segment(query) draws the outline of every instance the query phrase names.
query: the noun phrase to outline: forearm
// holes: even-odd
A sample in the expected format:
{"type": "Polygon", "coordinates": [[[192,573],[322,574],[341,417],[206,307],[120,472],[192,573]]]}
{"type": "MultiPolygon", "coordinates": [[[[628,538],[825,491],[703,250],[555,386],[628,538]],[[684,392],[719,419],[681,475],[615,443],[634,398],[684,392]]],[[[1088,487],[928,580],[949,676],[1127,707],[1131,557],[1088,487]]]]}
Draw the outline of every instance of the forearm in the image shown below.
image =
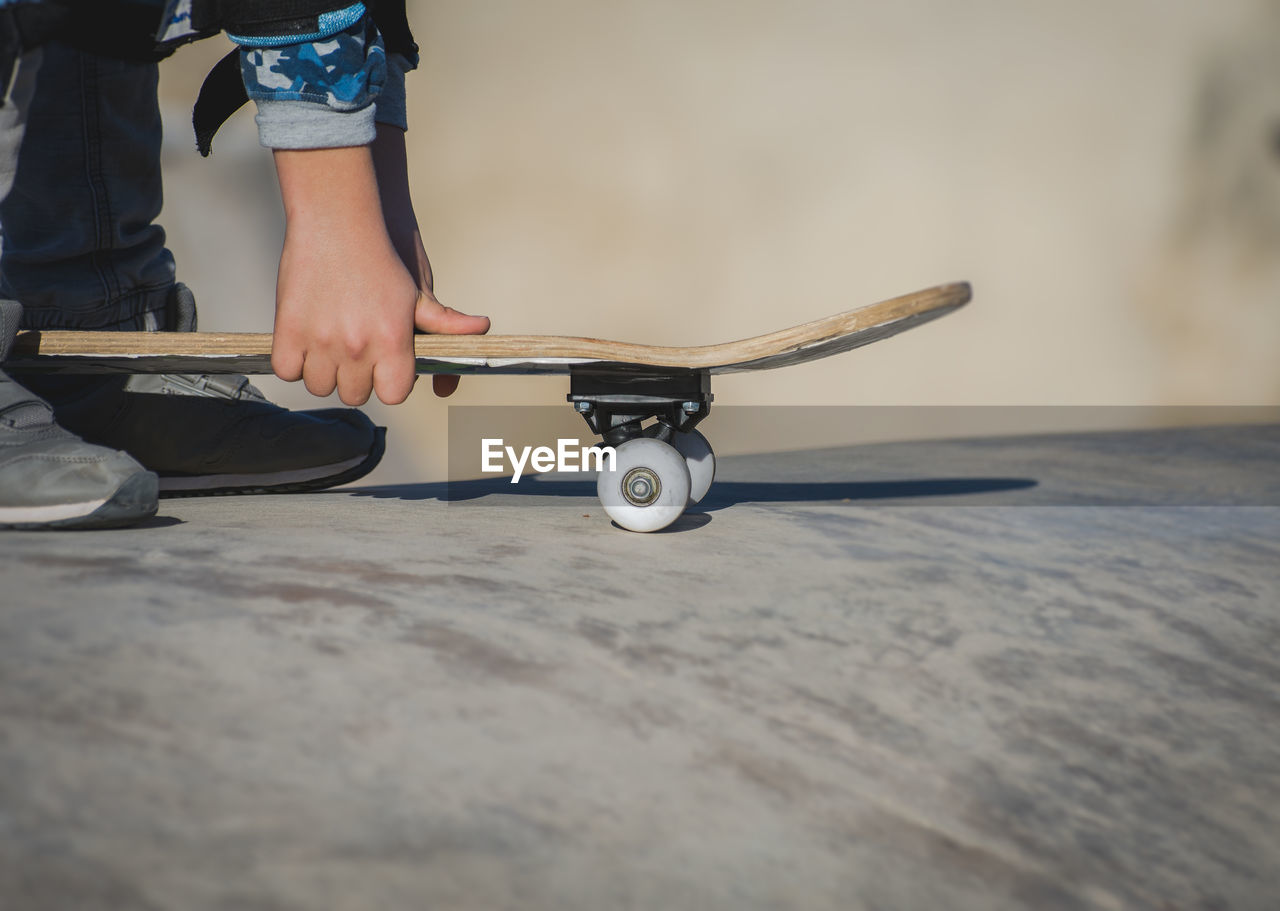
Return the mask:
{"type": "MultiPolygon", "coordinates": [[[[259,104],[260,139],[273,148],[286,219],[285,241],[278,273],[272,363],[276,374],[285,380],[303,380],[310,392],[325,396],[336,389],[345,404],[362,404],[373,391],[388,405],[404,400],[415,382],[413,332],[484,333],[490,321],[445,307],[434,297],[431,270],[410,200],[405,146],[402,85],[394,82],[412,62],[402,55],[391,61],[392,83],[378,111],[373,102],[385,87],[378,74],[388,66],[380,38],[367,17],[318,45],[246,49],[240,62],[247,91],[259,104]],[[322,129],[310,132],[304,123],[313,113],[322,129]]],[[[437,394],[448,395],[458,385],[456,376],[434,377],[437,394]]],[[[401,28],[400,43],[416,56],[406,28],[401,28]]]]}

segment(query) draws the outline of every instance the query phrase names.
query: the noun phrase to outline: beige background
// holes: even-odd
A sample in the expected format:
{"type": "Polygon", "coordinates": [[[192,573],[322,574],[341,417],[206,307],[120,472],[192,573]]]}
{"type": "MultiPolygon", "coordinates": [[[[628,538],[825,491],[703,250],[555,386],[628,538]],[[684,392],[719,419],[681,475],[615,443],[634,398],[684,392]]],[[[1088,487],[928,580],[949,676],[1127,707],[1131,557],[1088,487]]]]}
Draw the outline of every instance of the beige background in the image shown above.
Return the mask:
{"type": "MultiPolygon", "coordinates": [[[[410,77],[410,154],[414,195],[445,302],[493,317],[495,331],[597,335],[651,343],[697,344],[754,334],[944,281],[969,278],[977,291],[972,307],[917,332],[841,358],[781,372],[722,378],[715,389],[719,404],[1251,405],[1280,404],[1280,5],[1260,0],[1094,0],[1054,5],[1001,0],[904,0],[898,3],[623,0],[611,2],[410,2],[424,65],[410,77]]],[[[184,49],[164,65],[167,225],[182,279],[197,290],[203,329],[269,330],[282,223],[269,153],[259,148],[248,110],[225,127],[208,162],[192,152],[188,111],[201,77],[226,46],[212,41],[184,49]]],[[[424,386],[404,407],[371,409],[392,430],[390,455],[374,482],[444,477],[446,409],[424,386]]],[[[563,400],[564,379],[475,378],[465,381],[453,404],[552,404],[563,400]]],[[[720,453],[865,439],[852,419],[809,440],[761,429],[716,441],[720,453]]],[[[310,405],[306,391],[270,380],[262,384],[278,401],[310,405]]]]}

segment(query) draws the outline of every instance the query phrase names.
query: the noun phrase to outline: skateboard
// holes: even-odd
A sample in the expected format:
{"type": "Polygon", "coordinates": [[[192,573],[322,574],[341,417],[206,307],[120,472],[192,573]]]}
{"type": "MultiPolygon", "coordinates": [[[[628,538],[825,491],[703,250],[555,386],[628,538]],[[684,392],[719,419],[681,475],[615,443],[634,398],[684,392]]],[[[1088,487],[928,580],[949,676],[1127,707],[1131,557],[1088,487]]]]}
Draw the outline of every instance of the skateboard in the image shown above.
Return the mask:
{"type": "MultiPolygon", "coordinates": [[[[960,282],[931,288],[752,338],[719,344],[690,347],[653,346],[590,338],[519,335],[454,336],[421,334],[414,338],[417,372],[425,374],[569,375],[568,401],[613,453],[612,465],[598,475],[598,492],[606,513],[621,527],[635,531],[655,531],[667,526],[708,492],[715,475],[715,457],[708,441],[695,427],[710,413],[712,375],[779,368],[821,359],[885,339],[956,310],[971,299],[970,285],[960,282]]],[[[271,334],[29,331],[19,333],[4,369],[16,373],[195,373],[270,374],[271,334]]]]}

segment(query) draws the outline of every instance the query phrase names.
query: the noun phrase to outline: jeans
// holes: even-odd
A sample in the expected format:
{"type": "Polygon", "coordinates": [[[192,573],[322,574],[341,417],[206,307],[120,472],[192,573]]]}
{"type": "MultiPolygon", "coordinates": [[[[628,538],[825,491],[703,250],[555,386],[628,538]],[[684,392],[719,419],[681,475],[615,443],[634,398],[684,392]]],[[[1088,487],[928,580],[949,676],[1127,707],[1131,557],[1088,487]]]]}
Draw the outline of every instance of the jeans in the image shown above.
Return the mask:
{"type": "Polygon", "coordinates": [[[0,296],[22,302],[26,328],[119,329],[154,329],[164,326],[164,310],[175,279],[175,266],[161,227],[153,222],[162,207],[160,160],[162,133],[157,97],[158,67],[85,54],[55,42],[22,58],[7,102],[0,112],[0,296]]]}

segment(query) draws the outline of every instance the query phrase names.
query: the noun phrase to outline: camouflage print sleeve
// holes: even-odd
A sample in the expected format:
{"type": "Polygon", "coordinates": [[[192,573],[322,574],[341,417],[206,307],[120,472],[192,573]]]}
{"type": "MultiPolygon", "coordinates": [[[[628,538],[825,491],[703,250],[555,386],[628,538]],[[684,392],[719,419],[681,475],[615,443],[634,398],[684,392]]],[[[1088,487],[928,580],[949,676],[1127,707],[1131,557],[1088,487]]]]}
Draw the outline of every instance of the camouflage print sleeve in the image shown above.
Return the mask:
{"type": "Polygon", "coordinates": [[[368,144],[373,139],[377,97],[388,81],[388,61],[380,34],[360,3],[351,8],[356,19],[330,34],[299,42],[271,44],[268,39],[229,37],[241,46],[241,68],[247,94],[257,105],[260,142],[269,148],[321,148],[368,144]]]}

